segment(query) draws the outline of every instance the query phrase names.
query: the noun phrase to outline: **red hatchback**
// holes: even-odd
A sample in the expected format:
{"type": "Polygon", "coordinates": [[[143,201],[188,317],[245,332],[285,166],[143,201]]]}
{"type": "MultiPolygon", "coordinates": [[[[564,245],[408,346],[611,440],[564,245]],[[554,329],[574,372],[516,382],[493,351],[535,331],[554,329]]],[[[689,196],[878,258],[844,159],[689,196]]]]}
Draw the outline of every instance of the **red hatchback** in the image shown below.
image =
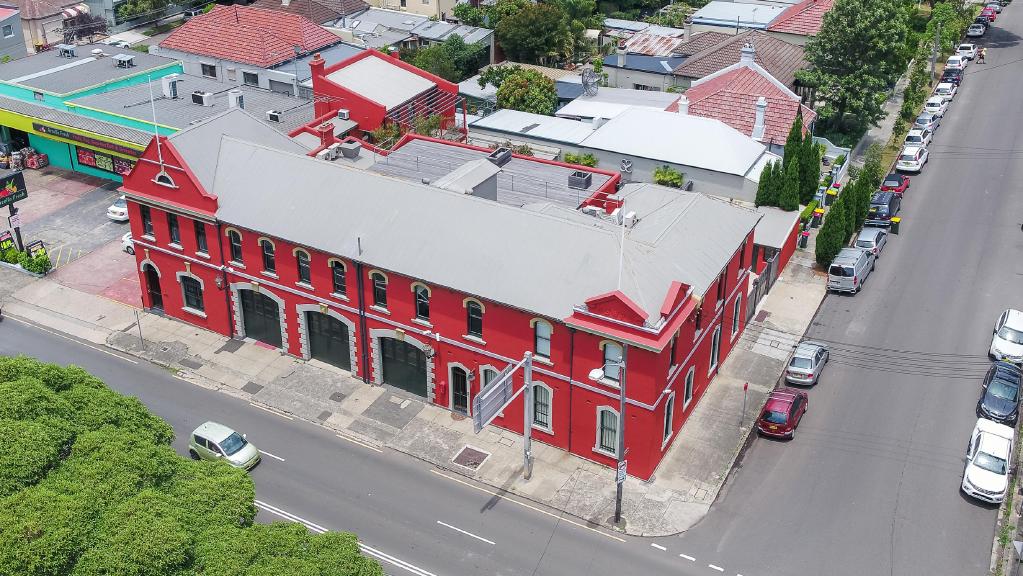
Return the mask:
{"type": "Polygon", "coordinates": [[[882,181],[880,189],[882,191],[889,191],[894,192],[899,195],[903,195],[910,185],[910,178],[905,175],[897,173],[891,173],[882,181]]]}
{"type": "Polygon", "coordinates": [[[773,391],[768,398],[756,425],[758,432],[763,435],[780,438],[792,438],[797,427],[808,406],[808,397],[805,392],[782,389],[773,391]]]}
{"type": "Polygon", "coordinates": [[[995,11],[993,8],[989,8],[985,7],[980,14],[987,17],[990,22],[994,22],[997,16],[995,11]]]}

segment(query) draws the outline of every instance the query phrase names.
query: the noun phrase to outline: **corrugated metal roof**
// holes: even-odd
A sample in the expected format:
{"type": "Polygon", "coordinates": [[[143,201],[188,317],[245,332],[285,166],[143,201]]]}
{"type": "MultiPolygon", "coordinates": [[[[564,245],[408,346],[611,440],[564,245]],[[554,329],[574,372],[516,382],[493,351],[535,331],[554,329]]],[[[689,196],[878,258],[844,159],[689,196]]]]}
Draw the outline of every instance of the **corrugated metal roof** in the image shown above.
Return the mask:
{"type": "Polygon", "coordinates": [[[351,63],[327,75],[328,80],[385,107],[388,111],[437,86],[433,81],[388,62],[385,57],[369,57],[351,63]]]}
{"type": "Polygon", "coordinates": [[[743,204],[754,209],[763,216],[755,228],[754,237],[754,242],[760,245],[780,249],[784,247],[789,240],[793,228],[797,226],[800,214],[799,210],[791,211],[784,211],[778,208],[763,206],[754,208],[752,204],[743,204]]]}
{"type": "MultiPolygon", "coordinates": [[[[625,57],[625,64],[624,69],[628,69],[649,72],[659,74],[668,75],[672,74],[673,70],[685,62],[685,57],[659,56],[651,56],[645,55],[628,53],[625,57]]],[[[611,54],[604,58],[604,66],[608,67],[619,68],[617,60],[617,54],[611,54]]]]}
{"type": "Polygon", "coordinates": [[[696,24],[715,25],[726,27],[765,28],[789,7],[760,4],[747,4],[729,1],[713,0],[692,15],[692,22],[696,24]]]}
{"type": "Polygon", "coordinates": [[[102,44],[88,44],[75,47],[75,56],[71,58],[61,57],[57,49],[29,55],[0,65],[0,80],[13,84],[60,94],[68,94],[174,64],[175,60],[151,54],[129,51],[134,64],[130,67],[118,67],[113,57],[121,50],[102,44]],[[94,49],[100,49],[104,55],[97,58],[91,54],[94,49]]]}
{"type": "Polygon", "coordinates": [[[626,48],[628,53],[652,56],[670,56],[683,41],[681,37],[659,35],[643,32],[634,35],[626,41],[626,48]]]}
{"type": "Polygon", "coordinates": [[[496,131],[512,135],[517,134],[559,143],[579,144],[593,133],[591,124],[572,120],[507,109],[502,109],[471,124],[469,130],[478,129],[496,131]]]}
{"type": "MultiPolygon", "coordinates": [[[[618,267],[592,265],[619,251],[619,226],[595,219],[585,224],[574,210],[552,207],[542,212],[519,208],[288,153],[224,137],[212,192],[219,197],[218,219],[440,285],[550,317],[564,318],[588,298],[617,289],[618,267]],[[342,206],[351,217],[339,228],[335,210],[310,210],[309,206],[342,206]],[[266,171],[250,170],[253,165],[277,167],[266,171]]],[[[756,213],[707,196],[647,184],[626,186],[622,191],[629,211],[636,211],[640,221],[626,233],[622,291],[656,321],[664,298],[673,280],[689,284],[700,294],[706,290],[759,219],[756,213]]]]}
{"type": "Polygon", "coordinates": [[[558,110],[555,114],[560,117],[569,117],[585,119],[598,118],[610,119],[631,107],[639,107],[663,110],[679,99],[679,95],[667,92],[605,87],[601,87],[594,96],[582,95],[558,110]]]}
{"type": "Polygon", "coordinates": [[[37,105],[21,100],[0,96],[0,109],[73,128],[90,132],[97,135],[109,137],[143,146],[147,145],[152,138],[152,134],[135,129],[67,112],[57,110],[44,106],[37,105]]]}

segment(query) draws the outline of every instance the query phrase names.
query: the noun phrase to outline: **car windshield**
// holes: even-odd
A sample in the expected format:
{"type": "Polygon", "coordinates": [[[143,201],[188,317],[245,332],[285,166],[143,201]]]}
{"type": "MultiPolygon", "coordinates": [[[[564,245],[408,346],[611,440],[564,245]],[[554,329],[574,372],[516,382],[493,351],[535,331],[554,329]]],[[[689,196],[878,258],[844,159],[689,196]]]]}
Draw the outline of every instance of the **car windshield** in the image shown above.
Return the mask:
{"type": "Polygon", "coordinates": [[[113,206],[117,208],[126,208],[126,200],[122,198],[119,198],[114,201],[113,206]]]}
{"type": "Polygon", "coordinates": [[[1002,339],[1014,344],[1023,344],[1023,332],[1018,331],[1008,327],[1009,326],[1002,326],[998,331],[998,336],[1002,339]]]}
{"type": "Polygon", "coordinates": [[[985,452],[978,452],[973,461],[974,465],[980,468],[997,474],[1004,475],[1006,474],[1006,461],[1003,459],[989,454],[985,452]]]}
{"type": "Polygon", "coordinates": [[[236,453],[249,443],[236,432],[234,432],[219,444],[227,455],[232,455],[236,453]]]}
{"type": "Polygon", "coordinates": [[[810,369],[812,365],[812,362],[810,358],[798,357],[793,357],[790,362],[790,368],[806,369],[810,369]]]}
{"type": "Polygon", "coordinates": [[[1012,402],[1016,401],[1018,390],[1017,386],[1003,380],[995,379],[988,385],[988,393],[995,397],[1012,402]]]}
{"type": "Polygon", "coordinates": [[[787,421],[787,413],[773,410],[764,410],[762,415],[762,419],[767,422],[775,424],[785,424],[787,421]]]}

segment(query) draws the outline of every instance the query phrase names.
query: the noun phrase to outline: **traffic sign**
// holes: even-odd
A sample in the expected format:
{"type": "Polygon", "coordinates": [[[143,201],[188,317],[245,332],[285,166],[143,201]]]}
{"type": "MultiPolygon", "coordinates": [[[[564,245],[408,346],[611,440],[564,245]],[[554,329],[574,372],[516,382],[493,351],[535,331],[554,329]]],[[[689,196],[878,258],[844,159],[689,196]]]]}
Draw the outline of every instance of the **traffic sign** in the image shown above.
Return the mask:
{"type": "Polygon", "coordinates": [[[492,422],[515,397],[512,376],[514,371],[518,366],[514,365],[508,367],[497,376],[490,384],[485,387],[473,399],[473,409],[472,413],[474,432],[478,434],[484,427],[492,422]]]}
{"type": "Polygon", "coordinates": [[[19,214],[16,214],[9,216],[9,223],[11,228],[19,228],[21,223],[19,214]]]}
{"type": "Polygon", "coordinates": [[[617,466],[617,473],[616,484],[623,484],[626,478],[627,472],[627,460],[621,460],[617,466]]]}

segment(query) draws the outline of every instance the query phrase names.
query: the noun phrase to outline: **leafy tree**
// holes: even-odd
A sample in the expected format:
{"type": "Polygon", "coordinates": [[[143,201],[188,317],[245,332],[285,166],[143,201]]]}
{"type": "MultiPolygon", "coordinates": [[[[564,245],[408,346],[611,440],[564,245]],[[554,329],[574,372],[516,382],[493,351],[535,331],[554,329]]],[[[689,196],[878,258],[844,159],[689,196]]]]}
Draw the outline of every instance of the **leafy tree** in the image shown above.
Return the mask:
{"type": "Polygon", "coordinates": [[[783,177],[783,182],[777,202],[777,206],[781,209],[787,211],[799,210],[799,162],[793,161],[788,164],[783,177]]]}
{"type": "Polygon", "coordinates": [[[788,167],[799,155],[804,138],[802,132],[803,126],[801,112],[799,112],[796,117],[791,127],[785,143],[783,154],[783,166],[788,167]]]}
{"type": "Polygon", "coordinates": [[[972,10],[968,9],[964,3],[958,2],[940,2],[933,5],[926,29],[926,38],[933,39],[935,35],[937,24],[941,24],[940,46],[943,51],[949,51],[955,48],[969,24],[973,21],[972,10]]]}
{"type": "Polygon", "coordinates": [[[495,89],[499,89],[507,77],[524,69],[520,66],[516,65],[506,65],[498,66],[488,66],[481,71],[479,75],[478,82],[480,88],[485,88],[488,84],[493,85],[495,89]]]}
{"type": "Polygon", "coordinates": [[[165,12],[171,0],[127,0],[116,7],[117,22],[139,18],[146,18],[152,21],[158,20],[165,12]]]}
{"type": "Polygon", "coordinates": [[[511,60],[528,63],[545,64],[559,61],[571,54],[573,42],[567,15],[560,6],[552,4],[530,4],[517,12],[503,17],[495,28],[497,40],[511,60]]]}
{"type": "Polygon", "coordinates": [[[467,44],[461,36],[451,35],[443,42],[415,51],[410,61],[414,66],[456,83],[476,74],[482,64],[486,54],[487,47],[481,43],[467,44]]]}
{"type": "Polygon", "coordinates": [[[904,68],[908,60],[905,48],[909,32],[909,8],[904,0],[837,0],[832,10],[825,14],[820,32],[807,43],[805,54],[811,68],[798,74],[801,80],[816,88],[817,98],[825,104],[819,111],[826,127],[833,130],[851,132],[862,131],[869,125],[877,122],[884,115],[883,106],[886,93],[904,68]]]}
{"type": "Polygon", "coordinates": [[[469,3],[457,4],[453,10],[454,15],[463,23],[474,26],[496,29],[504,17],[515,14],[531,4],[530,0],[498,0],[493,4],[473,8],[469,3]]]}
{"type": "Polygon", "coordinates": [[[812,135],[807,134],[802,143],[799,156],[799,176],[800,180],[799,189],[799,200],[801,204],[805,205],[812,201],[817,192],[820,179],[820,148],[814,143],[812,135]]]}
{"type": "Polygon", "coordinates": [[[555,111],[557,103],[557,94],[553,80],[536,71],[521,68],[506,76],[497,91],[497,103],[499,107],[546,115],[551,115],[555,111]]]}
{"type": "Polygon", "coordinates": [[[653,179],[656,184],[662,185],[675,188],[681,188],[684,184],[684,174],[674,169],[667,165],[662,165],[654,169],[653,174],[653,179]]]}
{"type": "Polygon", "coordinates": [[[815,254],[815,259],[820,266],[827,268],[842,248],[845,241],[843,237],[846,227],[844,210],[835,210],[836,203],[828,212],[816,239],[815,254]]]}
{"type": "Polygon", "coordinates": [[[771,181],[772,170],[771,163],[768,163],[762,170],[758,183],[758,189],[755,198],[755,205],[758,206],[769,205],[770,201],[769,195],[771,190],[771,181]]]}

